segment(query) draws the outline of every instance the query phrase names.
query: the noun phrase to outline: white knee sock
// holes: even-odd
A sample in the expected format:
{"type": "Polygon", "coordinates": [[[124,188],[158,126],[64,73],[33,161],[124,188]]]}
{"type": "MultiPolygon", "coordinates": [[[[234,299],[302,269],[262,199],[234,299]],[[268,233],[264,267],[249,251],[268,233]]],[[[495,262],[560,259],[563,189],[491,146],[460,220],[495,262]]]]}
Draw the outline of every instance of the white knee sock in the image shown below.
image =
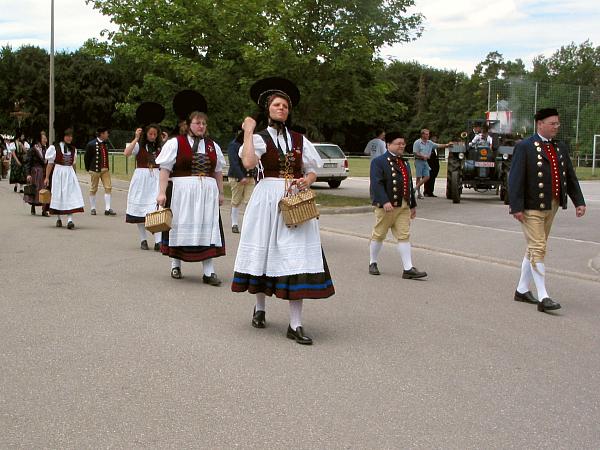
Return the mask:
{"type": "Polygon", "coordinates": [[[180,268],[181,266],[181,260],[175,258],[171,258],[171,268],[180,268]]]}
{"type": "Polygon", "coordinates": [[[73,220],[73,216],[72,214],[68,214],[67,217],[67,222],[72,222],[73,220]]]}
{"type": "Polygon", "coordinates": [[[534,269],[532,264],[532,274],[538,296],[538,300],[541,302],[544,298],[549,297],[549,296],[546,290],[545,281],[545,267],[544,263],[539,263],[539,261],[536,265],[537,270],[534,269]]]}
{"type": "Polygon", "coordinates": [[[532,280],[532,270],[530,262],[528,258],[524,257],[522,262],[521,271],[519,282],[516,291],[522,294],[529,291],[529,287],[532,280]]]}
{"type": "Polygon", "coordinates": [[[291,328],[295,331],[298,326],[302,326],[301,320],[302,312],[303,300],[289,300],[290,314],[290,324],[291,328]]]}
{"type": "Polygon", "coordinates": [[[238,225],[239,208],[237,207],[233,207],[232,205],[231,212],[231,220],[232,226],[234,225],[238,225]]]}
{"type": "Polygon", "coordinates": [[[413,267],[412,263],[411,252],[411,246],[410,242],[399,242],[398,245],[398,249],[402,262],[404,270],[409,270],[413,267]]]}
{"type": "Polygon", "coordinates": [[[256,305],[255,307],[256,311],[266,311],[266,297],[264,293],[257,293],[256,296],[256,305]]]}
{"type": "Polygon", "coordinates": [[[104,194],[105,206],[105,210],[107,210],[111,209],[111,194],[104,194]]]}
{"type": "Polygon", "coordinates": [[[203,261],[202,262],[204,275],[209,276],[213,273],[215,273],[213,260],[214,259],[210,258],[203,261]]]}
{"type": "Polygon", "coordinates": [[[378,255],[380,252],[384,242],[380,241],[371,240],[370,245],[370,264],[375,263],[377,263],[378,259],[378,255]]]}
{"type": "Polygon", "coordinates": [[[90,204],[91,209],[96,209],[96,197],[95,195],[91,195],[89,196],[90,204]]]}
{"type": "Polygon", "coordinates": [[[147,240],[146,231],[146,230],[143,223],[137,223],[137,226],[139,234],[140,241],[142,241],[147,240]]]}
{"type": "Polygon", "coordinates": [[[61,215],[56,215],[57,219],[57,220],[61,220],[62,221],[61,215]]]}
{"type": "Polygon", "coordinates": [[[154,239],[155,243],[161,243],[162,239],[162,233],[160,232],[156,232],[158,233],[154,233],[154,239]]]}

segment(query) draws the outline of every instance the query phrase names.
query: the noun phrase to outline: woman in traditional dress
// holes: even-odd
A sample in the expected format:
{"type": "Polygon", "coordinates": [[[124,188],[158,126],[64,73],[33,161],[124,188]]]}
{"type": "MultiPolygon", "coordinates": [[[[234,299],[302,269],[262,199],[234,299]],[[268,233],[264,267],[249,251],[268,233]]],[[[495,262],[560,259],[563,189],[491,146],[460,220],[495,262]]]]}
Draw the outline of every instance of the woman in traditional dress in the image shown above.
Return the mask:
{"type": "Polygon", "coordinates": [[[255,83],[251,90],[251,96],[268,115],[268,128],[254,135],[257,122],[249,116],[243,122],[243,145],[239,153],[246,169],[259,168],[260,177],[247,206],[234,268],[233,291],[256,294],[256,303],[251,324],[257,328],[265,328],[266,295],[289,300],[290,320],[286,336],[300,344],[311,345],[313,340],[304,334],[301,319],[303,299],[326,298],[334,294],[334,288],[322,248],[317,220],[312,219],[294,228],[288,228],[285,224],[278,205],[285,192],[285,178],[289,171],[300,189],[307,189],[316,179],[315,169],[322,166],[322,161],[312,143],[301,134],[292,131],[286,126],[291,108],[297,105],[300,93],[294,84],[282,78],[268,78],[255,83]]]}
{"type": "Polygon", "coordinates": [[[14,139],[9,145],[8,149],[11,151],[11,158],[9,182],[10,184],[14,184],[14,192],[18,192],[23,193],[23,186],[26,182],[25,161],[26,151],[24,146],[19,139],[14,139]]]}
{"type": "MultiPolygon", "coordinates": [[[[146,214],[156,210],[156,199],[159,192],[159,170],[156,162],[156,158],[160,152],[162,142],[159,125],[151,124],[144,129],[140,128],[136,129],[134,138],[126,147],[124,151],[125,156],[135,155],[137,165],[130,183],[127,200],[126,223],[136,223],[138,228],[141,250],[148,250],[147,233],[144,226],[146,214]]],[[[154,251],[160,251],[161,233],[156,232],[154,236],[154,251]]]]}
{"type": "Polygon", "coordinates": [[[35,186],[35,191],[32,195],[24,194],[24,202],[31,204],[31,214],[36,215],[36,206],[42,206],[42,215],[48,217],[48,205],[44,205],[39,202],[39,190],[44,188],[45,168],[45,155],[47,148],[48,140],[45,133],[41,131],[39,141],[32,145],[28,151],[25,166],[26,177],[27,183],[35,186]]]}
{"type": "Polygon", "coordinates": [[[56,227],[62,227],[62,220],[61,215],[67,215],[67,228],[70,230],[74,229],[73,214],[84,211],[84,204],[82,192],[75,172],[77,152],[76,147],[72,145],[73,133],[71,129],[65,130],[63,140],[56,144],[50,146],[46,152],[45,158],[47,162],[46,171],[46,177],[44,181],[45,186],[50,186],[50,175],[52,180],[51,185],[51,201],[49,210],[51,215],[57,215],[56,227]]]}
{"type": "Polygon", "coordinates": [[[160,181],[159,192],[156,201],[160,206],[169,206],[173,213],[172,228],[162,235],[161,250],[163,254],[171,257],[171,277],[178,279],[182,278],[181,261],[192,262],[203,261],[203,283],[218,287],[221,283],[215,272],[213,258],[225,255],[225,244],[219,208],[223,201],[223,180],[222,171],[225,161],[220,146],[206,136],[207,125],[206,102],[201,95],[192,91],[184,91],[174,98],[174,108],[179,117],[189,111],[187,120],[188,130],[186,135],[180,135],[172,138],[165,143],[155,162],[160,165],[160,181]]]}

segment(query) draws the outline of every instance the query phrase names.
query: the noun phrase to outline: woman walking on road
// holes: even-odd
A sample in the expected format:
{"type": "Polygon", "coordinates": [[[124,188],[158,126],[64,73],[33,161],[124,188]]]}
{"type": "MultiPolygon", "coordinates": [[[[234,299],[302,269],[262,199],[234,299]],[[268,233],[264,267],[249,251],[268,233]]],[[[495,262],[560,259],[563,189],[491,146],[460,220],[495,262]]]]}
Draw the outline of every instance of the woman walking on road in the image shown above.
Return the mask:
{"type": "Polygon", "coordinates": [[[252,169],[258,166],[261,175],[247,206],[235,263],[232,292],[247,292],[257,295],[251,324],[257,328],[265,328],[266,295],[289,300],[290,316],[287,337],[300,344],[311,345],[313,340],[304,334],[301,319],[303,299],[326,298],[334,294],[334,289],[321,244],[317,219],[312,219],[294,228],[287,227],[279,210],[279,202],[285,194],[286,186],[285,177],[291,169],[299,190],[306,189],[316,180],[315,168],[322,166],[322,161],[312,143],[301,134],[292,131],[286,126],[292,106],[298,105],[299,91],[293,83],[281,78],[267,78],[254,84],[251,89],[251,95],[268,117],[268,127],[255,134],[257,121],[248,116],[243,123],[243,144],[240,153],[245,169],[252,169]]]}
{"type": "Polygon", "coordinates": [[[45,133],[41,131],[39,141],[32,145],[28,151],[25,165],[26,181],[35,187],[35,192],[32,194],[24,194],[24,202],[31,204],[31,214],[36,215],[36,206],[42,206],[42,215],[48,217],[48,204],[44,205],[39,202],[39,190],[44,188],[45,168],[45,156],[48,140],[45,133]]]}

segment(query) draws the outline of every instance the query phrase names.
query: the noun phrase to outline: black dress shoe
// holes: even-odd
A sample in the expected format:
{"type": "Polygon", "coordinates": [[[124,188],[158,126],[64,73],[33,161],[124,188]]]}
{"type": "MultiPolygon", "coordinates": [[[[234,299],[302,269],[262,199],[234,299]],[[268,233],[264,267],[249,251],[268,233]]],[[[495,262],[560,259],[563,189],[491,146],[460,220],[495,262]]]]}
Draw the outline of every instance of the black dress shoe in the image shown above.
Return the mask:
{"type": "Polygon", "coordinates": [[[143,250],[149,250],[149,246],[148,245],[147,240],[142,240],[140,244],[140,248],[143,250]]]}
{"type": "Polygon", "coordinates": [[[369,266],[369,274],[374,275],[380,275],[380,273],[378,269],[377,263],[371,263],[369,266]]]}
{"type": "Polygon", "coordinates": [[[171,269],[171,277],[175,279],[179,279],[183,278],[181,271],[182,270],[178,267],[175,267],[171,269]]]}
{"type": "Polygon", "coordinates": [[[256,311],[255,307],[253,314],[252,322],[252,326],[256,328],[265,328],[266,324],[265,323],[265,311],[256,311]]]}
{"type": "Polygon", "coordinates": [[[13,190],[15,191],[13,192],[17,192],[17,185],[15,185],[13,190]]]}
{"type": "Polygon", "coordinates": [[[212,286],[220,286],[221,284],[221,280],[217,277],[215,273],[213,273],[209,276],[203,275],[203,282],[204,284],[208,284],[212,286]]]}
{"type": "Polygon", "coordinates": [[[35,207],[33,204],[31,207],[31,215],[36,215],[36,212],[35,207]]]}
{"type": "Polygon", "coordinates": [[[530,290],[524,293],[520,293],[517,291],[515,291],[514,298],[515,301],[524,302],[533,304],[537,304],[538,300],[534,297],[530,290]]]}
{"type": "Polygon", "coordinates": [[[59,218],[56,222],[56,227],[62,227],[62,222],[59,218]]]}
{"type": "Polygon", "coordinates": [[[111,209],[107,209],[109,210],[105,210],[104,214],[107,216],[116,216],[116,213],[111,209]]]}
{"type": "Polygon", "coordinates": [[[297,327],[295,331],[294,331],[289,324],[287,332],[287,339],[294,339],[298,343],[304,345],[312,345],[313,341],[310,337],[304,335],[303,330],[301,326],[297,327]]]}
{"type": "Polygon", "coordinates": [[[48,211],[42,211],[41,215],[44,217],[49,217],[49,215],[48,211]]]}
{"type": "Polygon", "coordinates": [[[427,273],[418,271],[419,270],[414,267],[413,267],[409,270],[404,270],[403,273],[402,278],[405,279],[415,279],[422,278],[427,276],[427,273]]]}
{"type": "Polygon", "coordinates": [[[91,209],[90,214],[94,216],[96,215],[96,209],[91,209]]]}
{"type": "Polygon", "coordinates": [[[67,229],[72,230],[76,227],[75,226],[73,222],[71,221],[69,221],[67,225],[67,229]]]}
{"type": "Polygon", "coordinates": [[[232,228],[232,233],[236,233],[237,234],[239,233],[239,229],[238,225],[233,225],[232,228]]]}
{"type": "Polygon", "coordinates": [[[160,251],[160,243],[155,243],[154,246],[154,251],[160,251]]]}
{"type": "Polygon", "coordinates": [[[543,312],[553,310],[561,309],[561,307],[560,303],[553,301],[551,298],[547,297],[541,301],[537,303],[537,309],[539,312],[543,312]]]}

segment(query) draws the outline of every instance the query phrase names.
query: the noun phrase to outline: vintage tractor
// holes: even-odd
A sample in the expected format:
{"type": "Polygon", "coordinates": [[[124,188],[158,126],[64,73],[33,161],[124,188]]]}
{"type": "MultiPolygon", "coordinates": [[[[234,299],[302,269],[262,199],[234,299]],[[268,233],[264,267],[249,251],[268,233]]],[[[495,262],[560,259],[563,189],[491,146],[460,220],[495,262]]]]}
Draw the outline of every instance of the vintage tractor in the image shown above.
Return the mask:
{"type": "Polygon", "coordinates": [[[470,120],[467,124],[469,130],[479,122],[483,125],[484,132],[488,128],[490,139],[485,135],[476,135],[472,137],[466,132],[461,133],[461,140],[452,146],[448,156],[446,197],[456,203],[460,203],[463,188],[472,188],[479,192],[484,192],[494,189],[504,203],[508,205],[508,175],[516,137],[511,135],[494,133],[494,126],[498,121],[491,120],[483,121],[470,120]]]}

